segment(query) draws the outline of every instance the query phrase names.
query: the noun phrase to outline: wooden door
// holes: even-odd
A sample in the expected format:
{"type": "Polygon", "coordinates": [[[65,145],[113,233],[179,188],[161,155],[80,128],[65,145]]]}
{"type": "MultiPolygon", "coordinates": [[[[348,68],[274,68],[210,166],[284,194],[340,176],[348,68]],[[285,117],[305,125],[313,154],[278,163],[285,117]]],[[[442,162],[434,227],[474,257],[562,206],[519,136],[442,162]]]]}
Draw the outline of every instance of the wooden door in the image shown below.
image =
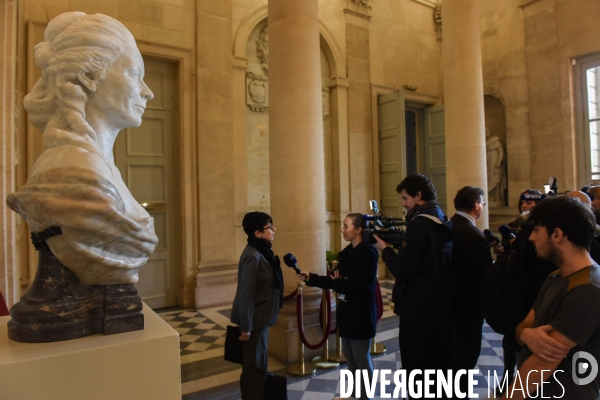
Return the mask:
{"type": "Polygon", "coordinates": [[[402,92],[398,91],[393,93],[378,96],[378,126],[380,206],[381,213],[389,217],[402,217],[404,214],[396,187],[406,175],[405,125],[404,118],[405,114],[404,105],[404,97],[402,92]]]}
{"type": "Polygon", "coordinates": [[[425,109],[425,173],[432,181],[436,189],[438,202],[445,214],[447,211],[446,176],[445,157],[445,136],[444,109],[444,105],[437,105],[425,109]]]}
{"type": "Polygon", "coordinates": [[[139,128],[126,129],[119,134],[115,144],[115,162],[132,194],[154,219],[155,230],[159,240],[158,245],[145,266],[140,269],[139,280],[136,287],[143,301],[154,309],[177,305],[177,268],[180,251],[178,236],[179,229],[177,172],[174,167],[176,158],[174,151],[176,102],[176,66],[170,63],[145,59],[145,81],[154,94],[154,98],[148,102],[142,124],[139,128]]]}

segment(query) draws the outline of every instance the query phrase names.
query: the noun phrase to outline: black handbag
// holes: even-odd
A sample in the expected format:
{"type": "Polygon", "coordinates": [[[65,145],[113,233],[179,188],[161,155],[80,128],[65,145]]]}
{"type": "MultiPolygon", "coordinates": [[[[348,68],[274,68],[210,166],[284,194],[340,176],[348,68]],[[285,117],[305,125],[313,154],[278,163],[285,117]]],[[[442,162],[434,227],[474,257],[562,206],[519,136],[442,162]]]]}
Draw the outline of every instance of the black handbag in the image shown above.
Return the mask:
{"type": "Polygon", "coordinates": [[[227,326],[226,330],[226,334],[224,352],[224,359],[227,361],[239,364],[243,364],[243,343],[245,342],[239,340],[241,333],[239,326],[227,326]]]}
{"type": "Polygon", "coordinates": [[[287,391],[287,378],[284,376],[274,375],[268,372],[267,372],[265,380],[265,387],[264,400],[288,400],[287,391]]]}

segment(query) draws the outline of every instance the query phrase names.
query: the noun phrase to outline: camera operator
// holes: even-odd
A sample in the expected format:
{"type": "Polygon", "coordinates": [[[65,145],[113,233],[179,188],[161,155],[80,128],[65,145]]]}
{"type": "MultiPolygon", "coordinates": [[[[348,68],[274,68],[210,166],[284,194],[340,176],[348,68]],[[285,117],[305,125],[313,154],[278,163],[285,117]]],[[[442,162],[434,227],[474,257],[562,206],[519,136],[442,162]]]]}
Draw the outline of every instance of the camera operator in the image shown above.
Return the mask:
{"type": "MultiPolygon", "coordinates": [[[[479,289],[486,270],[492,265],[493,261],[491,255],[489,242],[480,229],[475,226],[476,220],[481,217],[485,203],[483,199],[484,191],[478,187],[466,186],[458,191],[454,199],[456,213],[451,219],[454,229],[452,244],[452,262],[453,284],[452,315],[451,321],[452,331],[452,370],[475,368],[481,349],[481,343],[483,319],[483,311],[480,307],[479,289]]],[[[467,392],[467,377],[463,376],[460,383],[462,392],[467,392]]]]}
{"type": "Polygon", "coordinates": [[[405,238],[407,244],[396,252],[377,236],[375,246],[378,250],[382,250],[382,257],[387,266],[396,279],[392,296],[394,311],[400,318],[399,346],[401,354],[402,366],[409,373],[415,369],[450,369],[449,355],[450,327],[449,323],[451,295],[450,276],[449,272],[452,252],[452,224],[444,214],[436,201],[436,192],[433,184],[426,176],[419,174],[410,174],[395,188],[401,196],[403,205],[408,211],[406,216],[408,223],[405,238]]]}

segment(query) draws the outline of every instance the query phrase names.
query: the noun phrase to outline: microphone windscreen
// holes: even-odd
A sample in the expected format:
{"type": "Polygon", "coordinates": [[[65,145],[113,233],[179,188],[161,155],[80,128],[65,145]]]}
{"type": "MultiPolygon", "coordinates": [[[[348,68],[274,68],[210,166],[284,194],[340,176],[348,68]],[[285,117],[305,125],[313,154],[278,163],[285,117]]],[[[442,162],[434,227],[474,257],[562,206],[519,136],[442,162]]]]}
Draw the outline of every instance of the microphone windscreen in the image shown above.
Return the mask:
{"type": "Polygon", "coordinates": [[[293,267],[297,264],[297,260],[293,254],[289,253],[288,253],[282,258],[284,259],[284,263],[289,267],[293,267]]]}
{"type": "Polygon", "coordinates": [[[511,228],[506,225],[501,225],[499,228],[499,233],[503,236],[515,237],[515,236],[511,228]]]}
{"type": "Polygon", "coordinates": [[[494,246],[500,242],[498,238],[493,234],[491,230],[487,229],[484,229],[483,232],[489,243],[494,246]]]}

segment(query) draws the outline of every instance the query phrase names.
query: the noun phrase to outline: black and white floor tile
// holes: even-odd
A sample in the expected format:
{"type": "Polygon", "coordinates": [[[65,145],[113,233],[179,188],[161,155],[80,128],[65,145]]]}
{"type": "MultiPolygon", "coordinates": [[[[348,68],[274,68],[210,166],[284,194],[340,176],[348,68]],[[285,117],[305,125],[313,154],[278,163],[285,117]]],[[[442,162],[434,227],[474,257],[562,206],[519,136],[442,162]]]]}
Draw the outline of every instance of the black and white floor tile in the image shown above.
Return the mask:
{"type": "MultiPolygon", "coordinates": [[[[201,310],[167,310],[158,314],[180,333],[180,346],[183,400],[239,400],[239,375],[241,371],[240,366],[223,360],[223,351],[225,330],[229,322],[230,305],[201,310]]],[[[269,368],[273,373],[288,376],[288,400],[330,400],[340,394],[340,372],[345,366],[329,370],[317,370],[316,375],[305,377],[296,377],[287,373],[286,366],[273,359],[269,359],[269,368]]],[[[398,350],[398,318],[393,314],[390,302],[393,282],[384,281],[380,283],[384,303],[384,314],[378,325],[377,342],[386,346],[388,350],[385,354],[373,357],[374,369],[400,369],[400,354],[398,350]]],[[[491,377],[490,388],[493,388],[493,374],[502,375],[503,365],[501,341],[502,336],[495,333],[485,324],[482,342],[482,348],[477,367],[480,372],[476,377],[478,382],[476,393],[480,394],[479,398],[485,399],[488,395],[488,370],[491,377]]],[[[380,399],[380,389],[378,385],[374,399],[380,399]]],[[[394,386],[389,386],[386,391],[390,394],[394,386]]]]}

